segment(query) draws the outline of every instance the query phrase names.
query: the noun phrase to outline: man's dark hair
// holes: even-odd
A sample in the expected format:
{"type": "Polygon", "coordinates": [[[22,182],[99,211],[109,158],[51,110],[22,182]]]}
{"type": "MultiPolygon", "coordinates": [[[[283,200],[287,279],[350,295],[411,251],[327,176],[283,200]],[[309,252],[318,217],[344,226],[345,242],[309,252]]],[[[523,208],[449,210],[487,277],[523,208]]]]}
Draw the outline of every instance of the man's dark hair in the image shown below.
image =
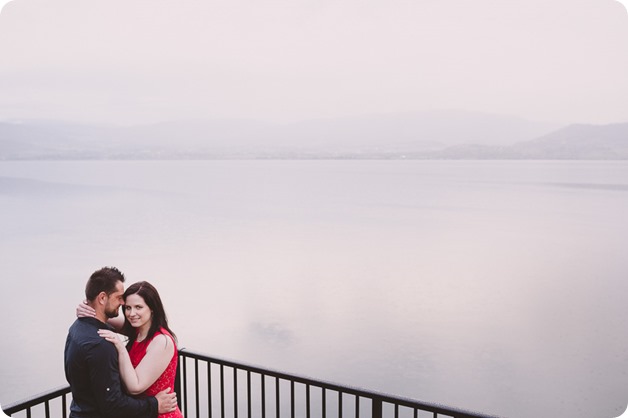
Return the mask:
{"type": "Polygon", "coordinates": [[[125,280],[124,274],[114,267],[104,267],[94,272],[90,277],[86,285],[85,290],[86,299],[89,301],[93,301],[103,290],[107,295],[111,295],[116,289],[117,281],[124,282],[125,280]]]}

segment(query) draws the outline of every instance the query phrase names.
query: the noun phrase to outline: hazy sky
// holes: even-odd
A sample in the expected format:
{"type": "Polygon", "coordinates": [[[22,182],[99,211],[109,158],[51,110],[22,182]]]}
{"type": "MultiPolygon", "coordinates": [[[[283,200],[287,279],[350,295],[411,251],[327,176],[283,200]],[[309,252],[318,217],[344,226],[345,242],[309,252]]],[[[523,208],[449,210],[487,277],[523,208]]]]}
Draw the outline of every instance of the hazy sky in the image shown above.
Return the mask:
{"type": "Polygon", "coordinates": [[[191,118],[250,118],[281,122],[311,118],[438,109],[462,109],[514,115],[541,121],[598,123],[628,122],[628,12],[615,0],[233,0],[174,0],[13,0],[0,13],[0,119],[33,118],[132,123],[191,118]]]}

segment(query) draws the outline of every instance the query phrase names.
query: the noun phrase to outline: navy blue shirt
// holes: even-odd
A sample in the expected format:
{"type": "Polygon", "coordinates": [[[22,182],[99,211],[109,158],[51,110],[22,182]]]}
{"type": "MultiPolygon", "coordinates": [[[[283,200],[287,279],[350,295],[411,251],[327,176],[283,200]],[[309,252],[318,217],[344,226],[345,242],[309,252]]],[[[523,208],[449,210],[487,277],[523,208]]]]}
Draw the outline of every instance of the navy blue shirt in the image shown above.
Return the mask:
{"type": "Polygon", "coordinates": [[[156,398],[152,397],[137,399],[131,397],[123,392],[119,369],[118,354],[114,345],[98,335],[98,329],[110,329],[107,325],[95,318],[78,318],[70,328],[66,341],[64,357],[65,361],[65,374],[71,388],[73,398],[70,409],[70,418],[123,418],[127,417],[142,418],[156,418],[158,414],[158,406],[156,398]]]}

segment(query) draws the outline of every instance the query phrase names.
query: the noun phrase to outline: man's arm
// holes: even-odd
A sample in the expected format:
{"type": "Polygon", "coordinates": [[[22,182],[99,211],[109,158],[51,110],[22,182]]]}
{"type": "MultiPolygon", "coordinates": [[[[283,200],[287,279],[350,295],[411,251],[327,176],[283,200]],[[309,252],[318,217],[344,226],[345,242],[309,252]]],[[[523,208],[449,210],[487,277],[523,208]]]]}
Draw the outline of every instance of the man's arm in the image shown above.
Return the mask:
{"type": "Polygon", "coordinates": [[[101,343],[92,347],[88,354],[88,361],[91,385],[99,411],[104,417],[119,418],[127,417],[142,418],[156,418],[158,414],[158,403],[156,398],[152,397],[140,399],[135,399],[125,394],[122,389],[118,365],[117,353],[115,347],[103,339],[101,343]]]}

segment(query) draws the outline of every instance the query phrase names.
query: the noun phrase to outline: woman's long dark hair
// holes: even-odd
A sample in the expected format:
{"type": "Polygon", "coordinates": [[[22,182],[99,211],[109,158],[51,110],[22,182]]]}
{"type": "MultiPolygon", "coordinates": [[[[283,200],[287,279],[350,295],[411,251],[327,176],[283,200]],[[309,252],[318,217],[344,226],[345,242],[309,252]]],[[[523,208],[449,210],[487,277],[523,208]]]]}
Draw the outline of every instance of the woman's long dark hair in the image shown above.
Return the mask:
{"type": "MultiPolygon", "coordinates": [[[[152,312],[152,322],[146,338],[151,338],[162,327],[170,333],[176,342],[176,336],[169,327],[166,314],[159,294],[153,285],[146,281],[142,281],[133,284],[127,288],[124,294],[125,302],[129,295],[136,294],[142,297],[148,307],[152,312]]],[[[122,329],[122,333],[129,337],[127,348],[131,348],[137,337],[137,330],[130,324],[125,314],[125,321],[122,329]]]]}

